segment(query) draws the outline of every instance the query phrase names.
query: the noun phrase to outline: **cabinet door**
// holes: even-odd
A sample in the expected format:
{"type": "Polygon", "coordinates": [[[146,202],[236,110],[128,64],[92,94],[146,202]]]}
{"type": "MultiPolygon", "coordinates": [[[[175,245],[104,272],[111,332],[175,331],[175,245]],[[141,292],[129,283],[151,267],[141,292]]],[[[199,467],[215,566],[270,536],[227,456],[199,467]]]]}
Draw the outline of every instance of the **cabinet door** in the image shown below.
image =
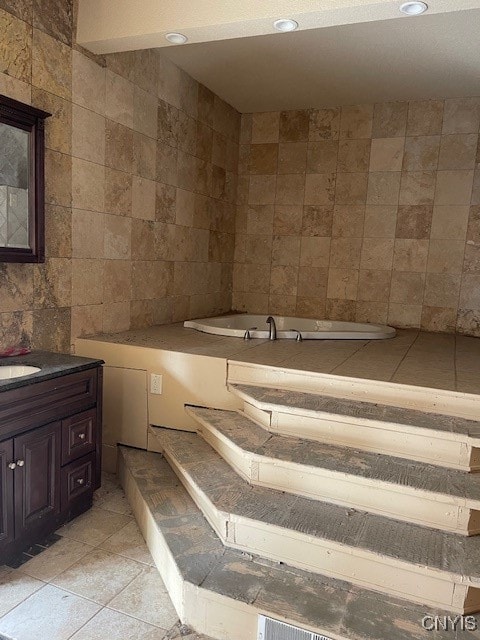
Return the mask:
{"type": "Polygon", "coordinates": [[[14,469],[9,468],[9,464],[13,462],[13,440],[11,439],[0,443],[0,549],[12,541],[14,537],[13,515],[14,495],[14,469]]]}
{"type": "Polygon", "coordinates": [[[15,534],[17,538],[27,531],[37,528],[42,530],[60,511],[60,480],[61,432],[60,423],[56,422],[37,429],[33,430],[14,439],[14,455],[17,466],[14,473],[15,481],[15,534]]]}

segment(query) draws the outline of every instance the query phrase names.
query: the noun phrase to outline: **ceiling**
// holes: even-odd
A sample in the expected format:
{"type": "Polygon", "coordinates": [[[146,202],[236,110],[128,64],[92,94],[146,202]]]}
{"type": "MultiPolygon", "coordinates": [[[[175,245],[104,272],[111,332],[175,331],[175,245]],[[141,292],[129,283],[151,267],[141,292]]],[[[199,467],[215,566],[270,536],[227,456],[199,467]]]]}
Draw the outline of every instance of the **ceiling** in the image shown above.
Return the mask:
{"type": "Polygon", "coordinates": [[[449,13],[428,14],[418,17],[349,24],[282,34],[266,35],[170,47],[164,51],[170,59],[241,112],[283,110],[365,103],[380,101],[480,95],[480,39],[477,34],[480,23],[480,8],[449,13]]]}

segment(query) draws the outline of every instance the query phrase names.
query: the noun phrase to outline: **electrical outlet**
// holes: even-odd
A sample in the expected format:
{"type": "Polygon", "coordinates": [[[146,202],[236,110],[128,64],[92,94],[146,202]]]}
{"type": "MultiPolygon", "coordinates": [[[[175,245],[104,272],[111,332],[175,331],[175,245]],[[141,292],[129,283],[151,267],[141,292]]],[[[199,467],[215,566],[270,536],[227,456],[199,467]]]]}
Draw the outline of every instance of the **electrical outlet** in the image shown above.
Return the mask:
{"type": "Polygon", "coordinates": [[[162,394],[163,380],[163,376],[160,374],[156,374],[152,373],[150,377],[150,392],[151,394],[160,395],[162,394]]]}

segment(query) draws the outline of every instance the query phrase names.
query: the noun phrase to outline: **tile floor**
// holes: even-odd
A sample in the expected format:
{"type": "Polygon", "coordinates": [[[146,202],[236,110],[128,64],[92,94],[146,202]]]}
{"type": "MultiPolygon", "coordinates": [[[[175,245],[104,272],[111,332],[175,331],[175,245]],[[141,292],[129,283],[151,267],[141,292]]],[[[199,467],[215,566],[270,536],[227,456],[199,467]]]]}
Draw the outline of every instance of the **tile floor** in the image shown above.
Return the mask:
{"type": "Polygon", "coordinates": [[[15,640],[161,640],[208,640],[181,625],[164,585],[133,517],[122,490],[114,475],[105,475],[101,489],[95,494],[94,508],[58,530],[60,540],[44,551],[16,569],[0,565],[0,637],[15,640]]]}

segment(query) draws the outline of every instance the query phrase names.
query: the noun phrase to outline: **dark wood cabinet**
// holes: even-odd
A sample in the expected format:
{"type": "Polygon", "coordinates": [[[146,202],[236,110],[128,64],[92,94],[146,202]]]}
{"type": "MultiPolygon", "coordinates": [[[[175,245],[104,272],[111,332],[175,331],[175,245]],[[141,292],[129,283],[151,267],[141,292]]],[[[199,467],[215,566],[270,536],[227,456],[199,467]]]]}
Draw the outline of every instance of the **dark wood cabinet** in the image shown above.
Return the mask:
{"type": "Polygon", "coordinates": [[[100,484],[101,409],[102,368],[92,369],[0,393],[0,564],[8,557],[41,540],[58,528],[61,524],[89,508],[92,504],[93,492],[100,484]]]}

